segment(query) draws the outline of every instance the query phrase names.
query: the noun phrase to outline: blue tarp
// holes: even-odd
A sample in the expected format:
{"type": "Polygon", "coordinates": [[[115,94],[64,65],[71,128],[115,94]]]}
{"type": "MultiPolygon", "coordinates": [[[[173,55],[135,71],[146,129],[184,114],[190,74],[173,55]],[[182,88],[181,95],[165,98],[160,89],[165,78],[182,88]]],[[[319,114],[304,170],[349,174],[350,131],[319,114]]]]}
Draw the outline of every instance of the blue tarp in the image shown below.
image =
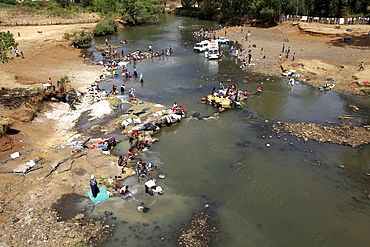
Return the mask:
{"type": "Polygon", "coordinates": [[[92,193],[91,190],[87,193],[92,202],[96,205],[97,204],[103,201],[104,201],[109,198],[108,191],[103,187],[99,187],[99,191],[100,191],[97,196],[96,198],[92,197],[92,193]]]}

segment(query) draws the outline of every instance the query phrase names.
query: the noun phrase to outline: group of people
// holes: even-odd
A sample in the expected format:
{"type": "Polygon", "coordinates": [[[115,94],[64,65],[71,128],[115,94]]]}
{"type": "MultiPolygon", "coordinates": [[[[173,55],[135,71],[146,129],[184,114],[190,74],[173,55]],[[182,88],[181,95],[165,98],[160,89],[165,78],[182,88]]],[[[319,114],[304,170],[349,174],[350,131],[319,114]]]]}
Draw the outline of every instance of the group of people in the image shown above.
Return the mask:
{"type": "Polygon", "coordinates": [[[225,88],[223,82],[220,82],[220,86],[217,90],[215,86],[212,89],[212,94],[207,96],[206,101],[207,99],[207,103],[213,105],[214,107],[221,108],[227,108],[232,107],[235,102],[239,100],[245,99],[247,98],[249,94],[247,90],[244,91],[236,89],[236,84],[234,84],[229,87],[225,88]]]}
{"type": "MultiPolygon", "coordinates": [[[[286,47],[285,43],[283,43],[281,53],[279,56],[279,63],[281,63],[284,57],[287,61],[288,60],[290,55],[291,49],[289,45],[286,49],[286,47]],[[283,58],[282,54],[285,54],[283,58]]],[[[294,61],[296,58],[296,54],[295,51],[292,55],[292,59],[290,60],[294,61]]]]}
{"type": "Polygon", "coordinates": [[[202,28],[195,32],[193,32],[193,37],[196,39],[216,39],[216,31],[212,28],[202,28]]]}

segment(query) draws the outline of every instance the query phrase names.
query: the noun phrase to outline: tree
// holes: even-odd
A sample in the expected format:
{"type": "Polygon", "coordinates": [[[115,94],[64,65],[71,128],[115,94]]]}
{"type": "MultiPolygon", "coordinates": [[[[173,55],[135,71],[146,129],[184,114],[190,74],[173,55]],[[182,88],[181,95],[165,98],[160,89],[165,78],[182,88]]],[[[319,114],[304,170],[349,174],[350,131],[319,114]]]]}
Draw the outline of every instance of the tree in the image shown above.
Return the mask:
{"type": "Polygon", "coordinates": [[[118,23],[114,20],[112,19],[108,19],[110,20],[105,20],[101,21],[97,24],[93,30],[94,37],[95,36],[101,36],[108,35],[112,34],[117,31],[118,27],[118,23]]]}
{"type": "Polygon", "coordinates": [[[89,32],[85,32],[83,31],[73,39],[72,44],[76,47],[77,47],[81,48],[90,47],[90,42],[92,41],[93,37],[93,35],[89,32]]]}
{"type": "Polygon", "coordinates": [[[108,15],[116,12],[117,6],[117,2],[114,0],[94,0],[93,6],[94,4],[94,10],[97,12],[101,13],[105,15],[108,15]]]}
{"type": "Polygon", "coordinates": [[[11,31],[2,31],[4,32],[0,32],[0,59],[2,63],[8,62],[14,58],[12,57],[8,58],[7,53],[10,49],[16,49],[18,45],[18,43],[16,43],[12,33],[9,32],[11,31]]]}
{"type": "Polygon", "coordinates": [[[121,7],[120,11],[121,15],[121,19],[127,23],[129,25],[135,25],[143,23],[149,19],[156,20],[158,19],[158,14],[163,8],[157,0],[121,0],[121,7]]]}

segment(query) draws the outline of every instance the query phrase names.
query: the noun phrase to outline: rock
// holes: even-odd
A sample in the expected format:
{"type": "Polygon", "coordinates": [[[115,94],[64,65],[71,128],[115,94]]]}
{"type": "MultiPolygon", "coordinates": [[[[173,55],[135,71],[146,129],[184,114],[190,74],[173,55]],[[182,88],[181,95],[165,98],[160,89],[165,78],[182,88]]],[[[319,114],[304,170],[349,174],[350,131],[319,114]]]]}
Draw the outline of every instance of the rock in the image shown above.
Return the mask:
{"type": "Polygon", "coordinates": [[[108,215],[113,215],[113,212],[111,211],[105,211],[105,213],[104,211],[105,215],[110,216],[108,215]]]}
{"type": "Polygon", "coordinates": [[[80,220],[84,218],[86,216],[83,214],[78,214],[74,217],[76,220],[80,220]]]}

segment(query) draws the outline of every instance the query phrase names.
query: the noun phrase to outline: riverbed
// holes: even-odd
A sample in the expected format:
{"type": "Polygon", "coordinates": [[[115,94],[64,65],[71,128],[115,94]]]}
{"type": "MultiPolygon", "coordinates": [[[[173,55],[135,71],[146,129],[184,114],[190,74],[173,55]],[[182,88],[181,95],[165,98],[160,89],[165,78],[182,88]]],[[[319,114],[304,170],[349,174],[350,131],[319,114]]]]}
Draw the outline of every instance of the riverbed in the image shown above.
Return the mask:
{"type": "MultiPolygon", "coordinates": [[[[144,188],[133,176],[123,183],[130,185],[135,198],[128,200],[112,198],[96,206],[89,217],[105,217],[105,211],[112,211],[114,215],[108,216],[109,223],[116,225],[114,234],[104,246],[176,246],[175,234],[194,213],[202,210],[205,203],[211,204],[217,230],[213,246],[367,246],[370,239],[369,234],[370,226],[369,201],[364,192],[370,187],[369,176],[364,175],[370,170],[370,151],[368,146],[358,148],[310,141],[306,142],[287,135],[273,133],[269,128],[275,121],[296,122],[309,122],[326,125],[327,121],[339,123],[338,116],[351,115],[364,122],[370,120],[367,112],[355,112],[348,106],[354,102],[363,108],[369,103],[367,98],[340,95],[333,91],[324,92],[299,82],[293,86],[289,86],[286,79],[264,76],[248,71],[242,71],[234,59],[227,55],[220,61],[209,61],[200,54],[193,53],[194,40],[191,32],[203,27],[218,28],[218,23],[190,18],[167,15],[160,22],[127,28],[108,38],[111,45],[118,45],[120,40],[125,39],[131,43],[121,46],[125,53],[138,50],[147,51],[149,43],[158,51],[171,48],[173,52],[170,56],[149,58],[135,63],[138,73],[143,73],[145,83],[140,83],[138,78],[122,79],[102,82],[101,87],[109,90],[114,85],[120,86],[124,81],[127,89],[134,87],[138,98],[145,101],[155,102],[171,107],[174,102],[184,107],[189,117],[176,126],[162,128],[161,133],[154,136],[161,140],[141,156],[143,160],[160,166],[165,179],[158,178],[157,173],[152,176],[165,191],[164,195],[150,196],[144,193],[144,188]],[[261,95],[250,95],[243,109],[230,109],[219,114],[212,106],[197,103],[200,99],[211,92],[213,86],[218,87],[220,80],[227,84],[236,84],[238,89],[254,92],[260,85],[264,89],[261,95]],[[145,214],[137,212],[136,208],[143,201],[151,210],[145,214]],[[197,111],[205,118],[201,120],[190,117],[197,111]]],[[[126,147],[118,146],[117,155],[125,153],[126,147]]],[[[105,37],[94,41],[96,45],[103,44],[105,37]]],[[[134,64],[129,64],[129,71],[133,71],[134,64]]],[[[100,60],[98,51],[95,59],[100,60]]]]}

